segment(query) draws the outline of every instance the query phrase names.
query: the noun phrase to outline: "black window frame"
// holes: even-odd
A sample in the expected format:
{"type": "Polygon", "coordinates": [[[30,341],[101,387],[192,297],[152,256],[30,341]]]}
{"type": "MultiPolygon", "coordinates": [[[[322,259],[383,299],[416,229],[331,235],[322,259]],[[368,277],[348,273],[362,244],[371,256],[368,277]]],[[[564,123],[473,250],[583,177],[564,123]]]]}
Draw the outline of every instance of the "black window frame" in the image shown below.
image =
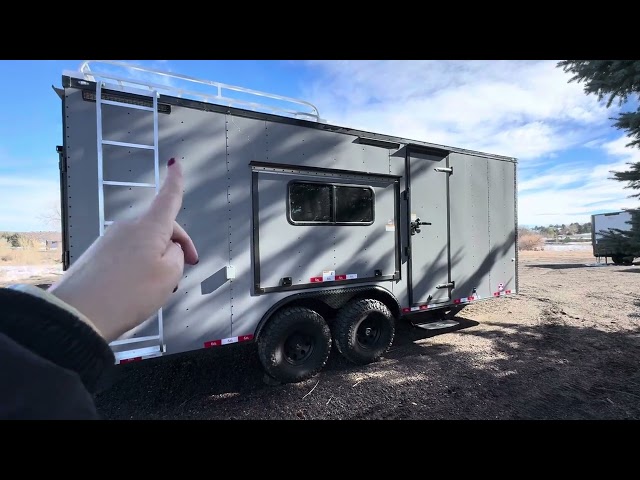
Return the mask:
{"type": "Polygon", "coordinates": [[[324,182],[304,180],[293,180],[287,183],[287,220],[291,225],[300,226],[369,226],[375,223],[376,213],[375,204],[376,206],[376,199],[375,190],[371,185],[363,184],[324,182]],[[291,196],[291,192],[292,186],[297,184],[310,184],[324,186],[330,186],[332,189],[330,197],[332,204],[330,209],[332,221],[296,221],[292,219],[291,196]],[[371,190],[371,197],[372,219],[370,222],[339,222],[335,221],[337,216],[336,205],[337,207],[336,187],[348,187],[366,189],[371,190]]]}

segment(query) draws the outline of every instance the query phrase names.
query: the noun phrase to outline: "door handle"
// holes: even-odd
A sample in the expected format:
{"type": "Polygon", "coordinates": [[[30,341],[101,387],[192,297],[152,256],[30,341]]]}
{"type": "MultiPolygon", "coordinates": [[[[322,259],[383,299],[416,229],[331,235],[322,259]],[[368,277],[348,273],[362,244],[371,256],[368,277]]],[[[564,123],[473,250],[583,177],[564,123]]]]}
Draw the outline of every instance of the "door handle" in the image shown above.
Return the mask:
{"type": "Polygon", "coordinates": [[[412,222],[410,222],[410,231],[411,235],[415,235],[417,233],[421,233],[420,225],[432,225],[432,223],[430,222],[421,222],[419,218],[416,218],[416,220],[412,222]]]}

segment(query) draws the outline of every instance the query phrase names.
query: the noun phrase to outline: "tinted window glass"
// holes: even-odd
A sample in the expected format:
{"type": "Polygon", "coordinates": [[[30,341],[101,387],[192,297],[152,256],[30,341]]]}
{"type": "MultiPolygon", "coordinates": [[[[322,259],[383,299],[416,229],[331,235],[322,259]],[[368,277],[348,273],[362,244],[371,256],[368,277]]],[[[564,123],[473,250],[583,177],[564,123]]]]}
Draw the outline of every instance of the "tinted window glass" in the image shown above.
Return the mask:
{"type": "Polygon", "coordinates": [[[373,192],[370,188],[336,186],[336,222],[341,223],[345,222],[368,223],[373,222],[374,217],[373,206],[373,192]]]}
{"type": "Polygon", "coordinates": [[[332,222],[332,186],[309,183],[295,183],[290,185],[290,210],[291,220],[297,222],[332,222]]]}

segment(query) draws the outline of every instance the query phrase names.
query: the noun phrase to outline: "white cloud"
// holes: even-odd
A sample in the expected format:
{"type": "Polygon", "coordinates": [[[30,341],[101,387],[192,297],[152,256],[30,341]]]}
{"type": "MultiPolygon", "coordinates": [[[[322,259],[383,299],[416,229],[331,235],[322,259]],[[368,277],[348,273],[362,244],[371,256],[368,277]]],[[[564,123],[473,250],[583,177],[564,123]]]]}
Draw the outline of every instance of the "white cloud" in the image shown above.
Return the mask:
{"type": "Polygon", "coordinates": [[[570,77],[550,61],[313,61],[308,63],[319,72],[320,78],[304,89],[307,98],[319,107],[321,115],[331,123],[409,138],[517,157],[522,160],[532,159],[593,140],[593,128],[608,127],[610,114],[596,98],[584,94],[582,85],[567,82],[570,77]]]}
{"type": "Polygon", "coordinates": [[[599,148],[603,150],[603,157],[609,159],[606,163],[581,167],[573,167],[565,171],[561,165],[542,174],[519,183],[519,223],[529,225],[540,225],[570,223],[575,221],[588,222],[591,214],[606,211],[614,211],[638,206],[638,199],[628,198],[632,191],[625,189],[626,183],[612,180],[612,172],[628,169],[627,162],[640,162],[640,149],[624,147],[630,140],[625,136],[621,136],[615,140],[600,144],[599,148]]]}
{"type": "Polygon", "coordinates": [[[46,231],[54,229],[41,216],[48,213],[51,208],[59,201],[59,182],[52,180],[4,174],[0,176],[0,231],[46,231]]]}
{"type": "Polygon", "coordinates": [[[623,183],[611,180],[610,170],[626,169],[626,162],[640,160],[640,150],[624,148],[629,139],[621,137],[614,141],[605,142],[612,130],[610,117],[615,116],[614,108],[608,109],[594,96],[585,95],[582,84],[568,83],[570,76],[556,67],[557,61],[313,61],[307,62],[320,76],[303,90],[305,97],[318,106],[322,117],[334,124],[440,144],[517,157],[520,163],[519,219],[522,224],[542,224],[587,221],[593,211],[614,210],[637,205],[637,200],[629,199],[623,183]],[[576,147],[602,150],[602,160],[595,164],[566,162],[563,152],[576,147]]]}

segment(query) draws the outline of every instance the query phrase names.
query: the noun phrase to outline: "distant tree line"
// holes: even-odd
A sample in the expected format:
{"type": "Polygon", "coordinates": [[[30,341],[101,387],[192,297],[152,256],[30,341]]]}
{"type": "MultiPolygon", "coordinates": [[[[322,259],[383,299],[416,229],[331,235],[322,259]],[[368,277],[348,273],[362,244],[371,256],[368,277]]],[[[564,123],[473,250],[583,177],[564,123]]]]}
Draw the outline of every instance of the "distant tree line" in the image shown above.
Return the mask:
{"type": "Polygon", "coordinates": [[[0,231],[0,241],[4,241],[11,247],[17,248],[20,247],[29,247],[37,245],[38,241],[37,236],[28,232],[19,233],[15,232],[0,231]]]}
{"type": "Polygon", "coordinates": [[[591,222],[583,223],[583,224],[576,222],[569,224],[559,224],[544,226],[536,226],[531,229],[545,237],[554,237],[558,235],[562,236],[580,234],[591,233],[591,222]]]}

